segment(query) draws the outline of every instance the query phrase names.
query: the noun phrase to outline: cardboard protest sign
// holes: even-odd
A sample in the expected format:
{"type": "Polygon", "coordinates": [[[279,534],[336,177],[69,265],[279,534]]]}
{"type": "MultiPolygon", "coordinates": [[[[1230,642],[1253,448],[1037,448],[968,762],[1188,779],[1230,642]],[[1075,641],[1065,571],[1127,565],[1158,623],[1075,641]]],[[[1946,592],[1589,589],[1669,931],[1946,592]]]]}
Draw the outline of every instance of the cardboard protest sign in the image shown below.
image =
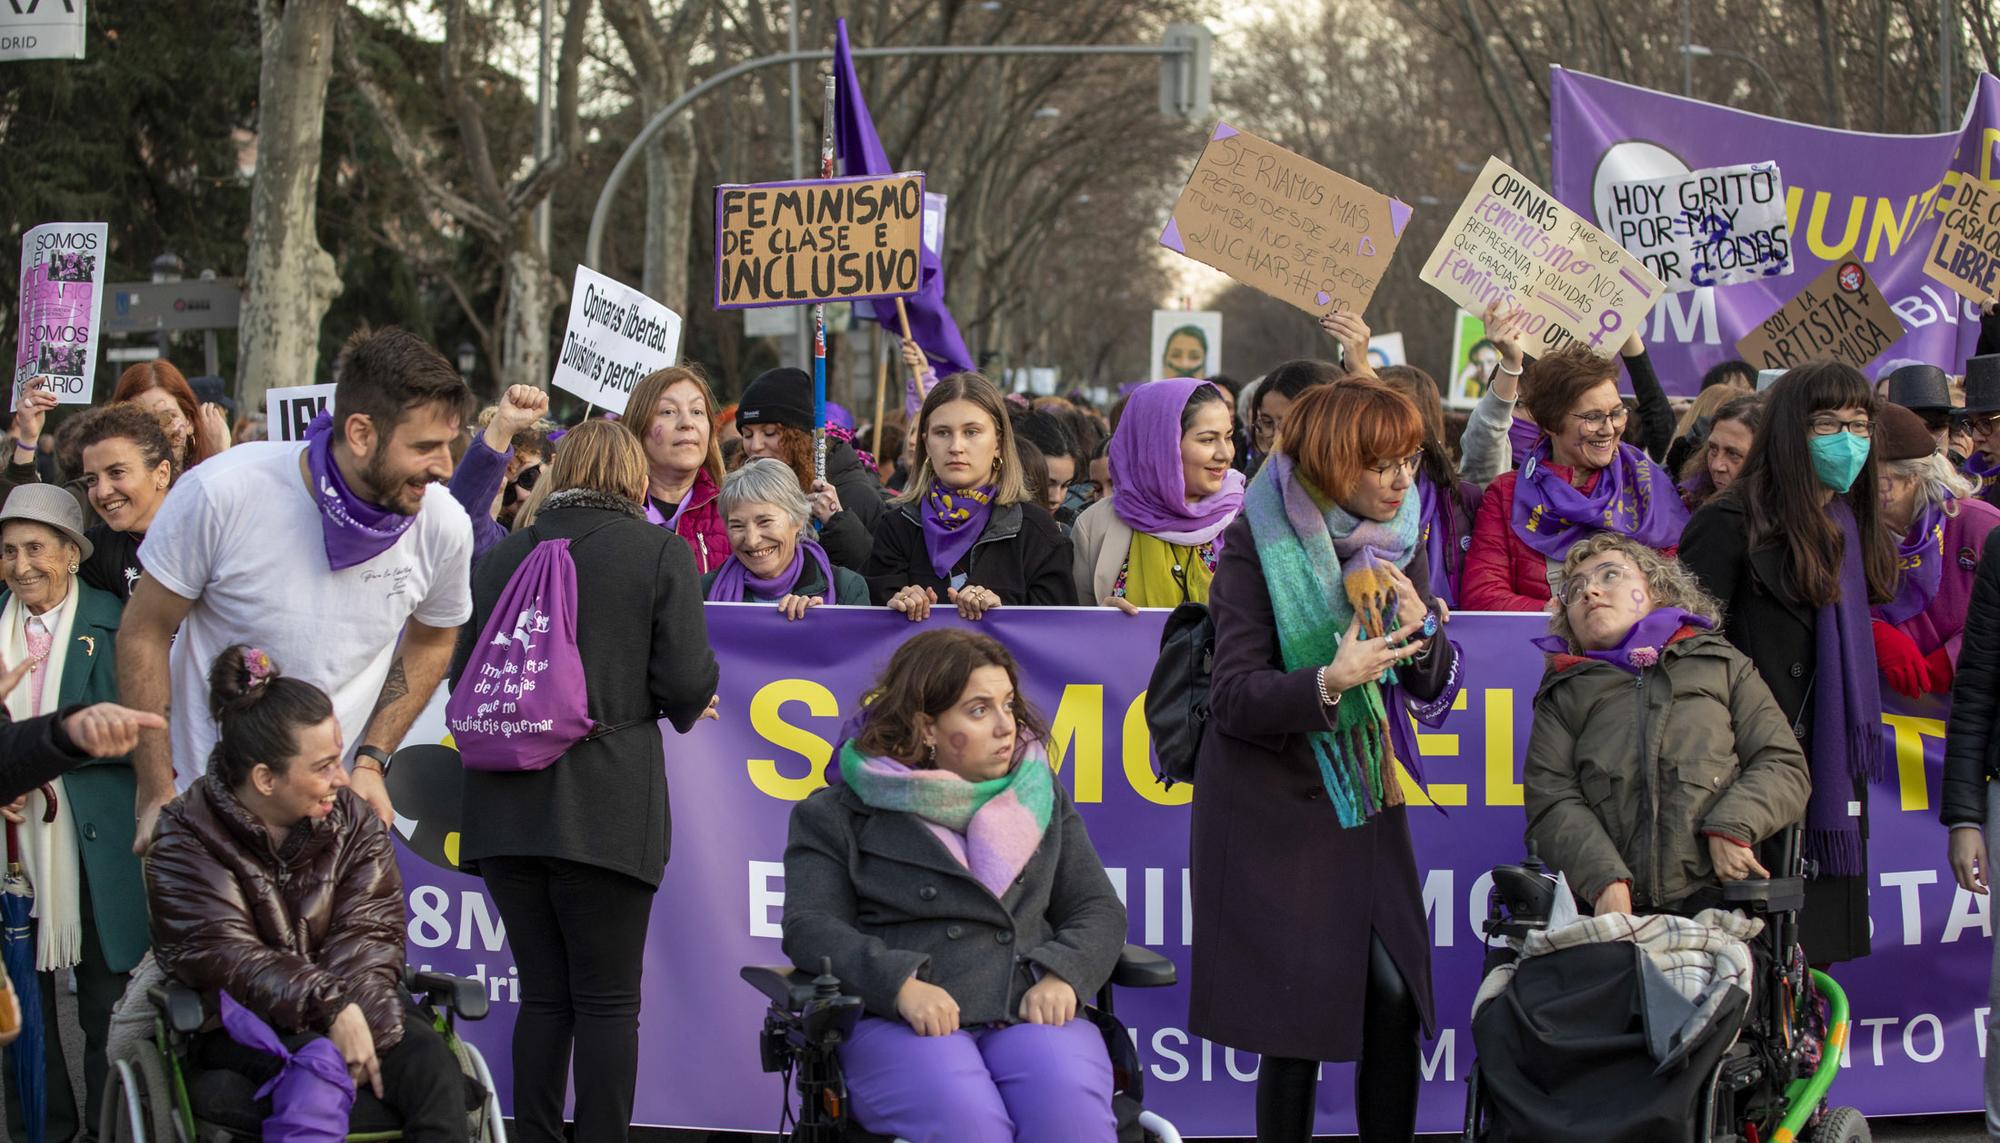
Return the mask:
{"type": "Polygon", "coordinates": [[[1338,311],[1363,312],[1379,284],[1412,213],[1411,208],[1356,181],[1226,123],[1218,123],[1197,162],[1160,238],[1161,245],[1223,272],[1234,279],[1315,316],[1338,311]]]}
{"type": "Polygon", "coordinates": [[[1157,310],[1152,314],[1149,367],[1152,376],[1158,378],[1190,377],[1207,378],[1221,371],[1222,313],[1214,311],[1157,310]]]}
{"type": "Polygon", "coordinates": [[[331,406],[337,385],[323,384],[267,389],[267,408],[266,413],[267,439],[273,441],[300,441],[304,439],[306,430],[317,415],[331,406]]]}
{"type": "Polygon", "coordinates": [[[581,265],[577,267],[566,330],[551,384],[583,398],[592,405],[623,414],[633,386],[647,375],[677,362],[683,320],[671,310],[646,295],[581,265]]]}
{"type": "Polygon", "coordinates": [[[2000,298],[2000,186],[1966,176],[1959,180],[1949,205],[1940,208],[1941,222],[1925,262],[1925,273],[1972,301],[1987,302],[2000,298]]]}
{"type": "Polygon", "coordinates": [[[721,309],[909,296],[921,286],[921,254],[926,203],[921,172],[894,175],[760,184],[727,184],[717,187],[715,307],[721,309]]]}
{"type": "Polygon", "coordinates": [[[104,223],[49,223],[32,228],[23,234],[19,284],[19,317],[14,392],[31,376],[44,377],[43,387],[58,394],[62,404],[90,404],[101,333],[98,319],[103,290],[109,227],[104,223]]]}
{"type": "Polygon", "coordinates": [[[1761,369],[1788,369],[1812,359],[1833,358],[1861,370],[1906,332],[1894,309],[1876,286],[1860,262],[1851,260],[1830,264],[1822,275],[1736,343],[1740,358],[1761,369]]]}
{"type": "Polygon", "coordinates": [[[1611,188],[1611,210],[1602,220],[1605,230],[1673,292],[1753,281],[1790,274],[1792,266],[1786,199],[1781,173],[1774,161],[1703,169],[1664,177],[1615,183],[1611,188]]]}
{"type": "Polygon", "coordinates": [[[1590,222],[1498,158],[1491,158],[1426,262],[1423,279],[1471,312],[1483,313],[1491,302],[1500,302],[1503,316],[1525,311],[1524,350],[1540,357],[1578,340],[1603,357],[1613,356],[1665,292],[1662,283],[1638,260],[1590,222]]]}

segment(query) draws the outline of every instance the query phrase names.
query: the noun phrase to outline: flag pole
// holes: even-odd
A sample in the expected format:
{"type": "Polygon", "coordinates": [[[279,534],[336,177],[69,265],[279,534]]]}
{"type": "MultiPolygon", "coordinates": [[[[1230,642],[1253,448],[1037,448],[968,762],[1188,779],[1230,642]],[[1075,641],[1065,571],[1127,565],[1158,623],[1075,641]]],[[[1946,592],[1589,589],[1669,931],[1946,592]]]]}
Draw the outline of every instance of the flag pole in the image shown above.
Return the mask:
{"type": "MultiPolygon", "coordinates": [[[[814,341],[814,411],[813,434],[815,474],[817,480],[825,481],[827,472],[826,406],[827,398],[827,339],[824,301],[813,305],[814,341]]],[[[833,75],[829,73],[823,77],[823,128],[819,170],[820,179],[831,179],[834,175],[835,149],[835,101],[836,83],[833,75]]]]}
{"type": "Polygon", "coordinates": [[[882,461],[881,447],[889,369],[889,357],[886,344],[887,338],[881,335],[879,324],[876,328],[875,341],[878,370],[873,423],[873,435],[871,453],[876,459],[879,467],[882,461]]]}
{"type": "MultiPolygon", "coordinates": [[[[924,362],[916,371],[915,381],[920,400],[927,397],[930,385],[934,380],[934,373],[929,364],[928,354],[924,354],[924,362]]],[[[904,298],[898,297],[895,302],[900,326],[901,337],[906,341],[915,341],[912,336],[904,298]]]]}

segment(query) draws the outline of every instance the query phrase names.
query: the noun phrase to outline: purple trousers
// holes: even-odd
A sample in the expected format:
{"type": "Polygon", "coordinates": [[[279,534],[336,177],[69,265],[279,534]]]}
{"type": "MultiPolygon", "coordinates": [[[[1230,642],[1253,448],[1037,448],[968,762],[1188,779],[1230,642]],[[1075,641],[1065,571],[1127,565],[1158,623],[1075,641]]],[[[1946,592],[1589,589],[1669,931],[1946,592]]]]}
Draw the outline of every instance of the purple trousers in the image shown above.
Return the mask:
{"type": "Polygon", "coordinates": [[[1113,1079],[1105,1044],[1095,1025],[1081,1015],[1061,1027],[1029,1024],[961,1030],[945,1037],[920,1037],[904,1022],[869,1016],[860,1021],[851,1040],[838,1049],[856,1121],[867,1130],[915,1143],[1036,1143],[1052,1140],[1113,1143],[1117,1130],[1111,1107],[1113,1079]]]}

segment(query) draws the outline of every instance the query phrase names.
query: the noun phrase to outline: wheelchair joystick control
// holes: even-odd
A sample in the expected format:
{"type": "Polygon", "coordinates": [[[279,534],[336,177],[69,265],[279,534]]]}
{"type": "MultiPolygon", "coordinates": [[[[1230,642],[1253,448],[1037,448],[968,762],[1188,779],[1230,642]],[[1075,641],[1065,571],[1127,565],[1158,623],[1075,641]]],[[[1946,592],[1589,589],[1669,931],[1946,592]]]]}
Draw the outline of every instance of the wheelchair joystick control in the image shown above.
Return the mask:
{"type": "Polygon", "coordinates": [[[813,979],[814,999],[822,1001],[840,996],[840,980],[833,974],[831,957],[823,957],[820,974],[813,979]]]}

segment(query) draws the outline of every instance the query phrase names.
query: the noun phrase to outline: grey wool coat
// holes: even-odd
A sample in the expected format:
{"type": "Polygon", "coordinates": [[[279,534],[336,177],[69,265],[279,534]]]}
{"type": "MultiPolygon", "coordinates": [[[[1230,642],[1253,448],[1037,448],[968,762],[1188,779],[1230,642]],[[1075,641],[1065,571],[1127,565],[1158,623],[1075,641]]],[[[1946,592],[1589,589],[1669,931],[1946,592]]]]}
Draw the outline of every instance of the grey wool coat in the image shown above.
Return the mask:
{"type": "Polygon", "coordinates": [[[1012,887],[998,899],[953,856],[922,820],[907,812],[872,809],[844,784],[816,791],[793,809],[785,861],[786,901],[782,925],[784,952],[796,966],[816,973],[826,957],[848,992],[860,996],[871,1015],[897,1019],[896,993],[912,975],[948,991],[960,1008],[961,1026],[1017,1022],[1022,996],[1044,971],[1055,973],[1087,1002],[1108,980],[1125,942],[1127,917],[1067,793],[1057,786],[1055,807],[1040,845],[1012,887]]]}

